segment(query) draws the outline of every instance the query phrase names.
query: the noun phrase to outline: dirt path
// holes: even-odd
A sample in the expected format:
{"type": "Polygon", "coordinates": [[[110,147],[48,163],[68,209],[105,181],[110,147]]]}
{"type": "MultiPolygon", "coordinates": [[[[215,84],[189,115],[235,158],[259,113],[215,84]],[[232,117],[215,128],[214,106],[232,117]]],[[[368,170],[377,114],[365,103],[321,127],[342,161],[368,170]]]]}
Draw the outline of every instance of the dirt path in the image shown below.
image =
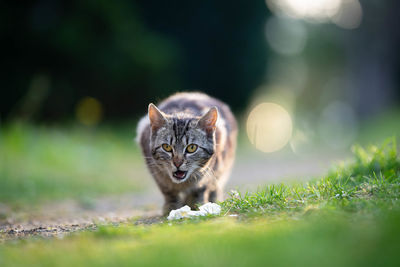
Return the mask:
{"type": "Polygon", "coordinates": [[[92,200],[91,204],[89,205],[73,200],[59,202],[43,205],[32,210],[21,210],[16,212],[4,211],[0,213],[8,215],[4,218],[0,219],[0,242],[7,240],[18,238],[23,238],[33,236],[62,238],[66,234],[73,232],[85,230],[95,230],[99,225],[108,224],[135,223],[143,223],[148,224],[160,221],[159,206],[151,205],[152,201],[151,196],[156,196],[156,191],[147,194],[125,195],[114,197],[108,197],[92,200]]]}
{"type": "MultiPolygon", "coordinates": [[[[161,221],[160,210],[162,203],[162,197],[149,175],[148,179],[149,183],[148,190],[139,194],[102,198],[91,201],[90,205],[71,200],[47,204],[32,210],[26,210],[14,212],[7,210],[7,206],[0,206],[0,242],[12,239],[34,236],[63,238],[65,234],[85,230],[95,230],[100,224],[141,223],[149,224],[161,221]]],[[[325,173],[331,165],[346,157],[346,154],[335,154],[323,155],[319,154],[304,156],[273,156],[257,154],[245,155],[237,158],[230,180],[226,187],[226,192],[232,189],[247,190],[254,190],[259,186],[273,182],[296,180],[304,180],[325,173]]]]}

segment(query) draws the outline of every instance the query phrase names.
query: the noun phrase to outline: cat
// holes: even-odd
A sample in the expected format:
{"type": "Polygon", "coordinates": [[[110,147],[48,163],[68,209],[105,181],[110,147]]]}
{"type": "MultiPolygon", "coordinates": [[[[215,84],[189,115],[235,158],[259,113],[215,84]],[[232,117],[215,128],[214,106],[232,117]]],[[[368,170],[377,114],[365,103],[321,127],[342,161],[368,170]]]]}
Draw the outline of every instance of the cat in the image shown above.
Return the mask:
{"type": "Polygon", "coordinates": [[[151,103],[148,107],[148,114],[139,121],[137,129],[137,141],[140,146],[148,168],[164,197],[163,215],[167,215],[170,211],[188,205],[192,208],[196,208],[196,205],[211,202],[222,201],[224,186],[229,178],[235,155],[237,132],[237,122],[229,107],[222,102],[203,93],[177,93],[162,101],[157,107],[151,103]]]}

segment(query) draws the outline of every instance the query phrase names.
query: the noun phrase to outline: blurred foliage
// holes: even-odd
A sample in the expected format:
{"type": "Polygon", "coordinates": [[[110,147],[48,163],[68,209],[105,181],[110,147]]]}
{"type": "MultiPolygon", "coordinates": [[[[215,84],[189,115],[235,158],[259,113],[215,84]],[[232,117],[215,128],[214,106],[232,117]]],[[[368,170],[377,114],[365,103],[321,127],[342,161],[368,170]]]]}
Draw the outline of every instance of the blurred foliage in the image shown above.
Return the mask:
{"type": "Polygon", "coordinates": [[[0,10],[0,33],[4,54],[2,58],[1,87],[6,95],[0,99],[0,110],[3,118],[22,117],[45,119],[70,118],[79,99],[86,96],[96,97],[103,105],[106,117],[111,118],[131,116],[144,110],[148,102],[157,100],[179,90],[202,90],[225,100],[236,108],[244,108],[252,90],[261,81],[265,67],[265,45],[263,31],[265,17],[268,13],[264,1],[260,0],[249,5],[247,1],[204,1],[193,3],[182,1],[167,2],[163,1],[93,1],[37,0],[23,4],[12,1],[3,1],[0,10]],[[37,101],[36,108],[26,107],[27,103],[37,101]]]}
{"type": "Polygon", "coordinates": [[[400,109],[396,108],[396,109],[389,110],[385,112],[373,117],[369,119],[361,126],[359,138],[359,142],[363,144],[380,143],[384,141],[386,137],[390,135],[395,136],[399,138],[400,136],[400,123],[398,123],[400,116],[400,109]]]}
{"type": "Polygon", "coordinates": [[[15,124],[4,129],[1,134],[0,143],[1,150],[0,173],[0,202],[15,205],[27,205],[57,199],[73,198],[77,199],[125,193],[141,190],[150,179],[142,178],[148,175],[142,164],[138,149],[133,143],[133,138],[127,127],[113,127],[112,131],[105,126],[100,130],[75,127],[66,128],[62,127],[33,127],[29,125],[15,124]]]}

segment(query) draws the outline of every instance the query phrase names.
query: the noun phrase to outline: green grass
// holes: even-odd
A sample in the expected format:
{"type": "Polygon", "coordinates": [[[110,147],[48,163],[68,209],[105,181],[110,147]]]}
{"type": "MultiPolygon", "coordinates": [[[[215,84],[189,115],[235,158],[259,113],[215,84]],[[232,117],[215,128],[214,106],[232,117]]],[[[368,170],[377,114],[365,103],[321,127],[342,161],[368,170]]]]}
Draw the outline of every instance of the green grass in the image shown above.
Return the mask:
{"type": "Polygon", "coordinates": [[[400,166],[396,144],[396,140],[393,138],[387,141],[379,148],[375,146],[369,146],[367,150],[359,146],[353,146],[354,161],[350,164],[338,166],[336,169],[321,179],[317,180],[313,180],[304,184],[284,185],[286,184],[270,185],[254,193],[246,193],[243,195],[238,192],[232,193],[230,198],[223,203],[224,208],[231,212],[248,213],[255,212],[256,214],[265,213],[288,211],[300,209],[308,205],[321,204],[328,204],[345,208],[351,208],[354,203],[363,200],[369,201],[372,196],[376,198],[378,197],[388,201],[395,199],[400,195],[400,166]]]}
{"type": "Polygon", "coordinates": [[[320,179],[314,180],[304,184],[290,185],[284,184],[270,185],[253,193],[235,193],[223,203],[223,214],[217,217],[168,222],[150,226],[136,226],[132,224],[101,226],[97,231],[80,233],[62,239],[45,240],[33,239],[8,242],[0,246],[0,266],[111,266],[266,266],[396,266],[400,263],[400,236],[400,207],[399,203],[400,189],[400,162],[395,141],[391,140],[379,148],[372,146],[365,150],[359,147],[354,148],[354,159],[352,163],[341,166],[320,179]]]}
{"type": "Polygon", "coordinates": [[[0,201],[7,204],[20,206],[48,201],[70,198],[76,199],[130,192],[140,190],[144,185],[141,179],[147,174],[142,164],[139,152],[133,141],[134,134],[133,129],[125,129],[119,130],[132,135],[122,134],[103,127],[99,129],[92,129],[76,127],[58,127],[32,126],[24,124],[14,124],[3,127],[0,136],[0,201]]]}

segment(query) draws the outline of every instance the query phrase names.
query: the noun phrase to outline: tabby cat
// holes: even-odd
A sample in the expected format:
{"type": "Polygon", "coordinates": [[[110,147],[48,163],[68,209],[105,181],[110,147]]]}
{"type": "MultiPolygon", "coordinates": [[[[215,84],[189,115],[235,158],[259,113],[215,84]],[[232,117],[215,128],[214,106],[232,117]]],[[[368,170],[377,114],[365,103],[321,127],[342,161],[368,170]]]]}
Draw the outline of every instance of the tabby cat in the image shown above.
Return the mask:
{"type": "Polygon", "coordinates": [[[237,124],[234,116],[227,105],[216,99],[202,93],[178,93],[162,101],[157,107],[153,104],[149,104],[148,115],[141,119],[137,128],[137,140],[142,150],[147,165],[165,199],[163,213],[167,215],[170,210],[179,208],[186,204],[194,208],[196,204],[200,204],[222,200],[224,186],[227,181],[234,161],[237,132],[237,124]]]}

